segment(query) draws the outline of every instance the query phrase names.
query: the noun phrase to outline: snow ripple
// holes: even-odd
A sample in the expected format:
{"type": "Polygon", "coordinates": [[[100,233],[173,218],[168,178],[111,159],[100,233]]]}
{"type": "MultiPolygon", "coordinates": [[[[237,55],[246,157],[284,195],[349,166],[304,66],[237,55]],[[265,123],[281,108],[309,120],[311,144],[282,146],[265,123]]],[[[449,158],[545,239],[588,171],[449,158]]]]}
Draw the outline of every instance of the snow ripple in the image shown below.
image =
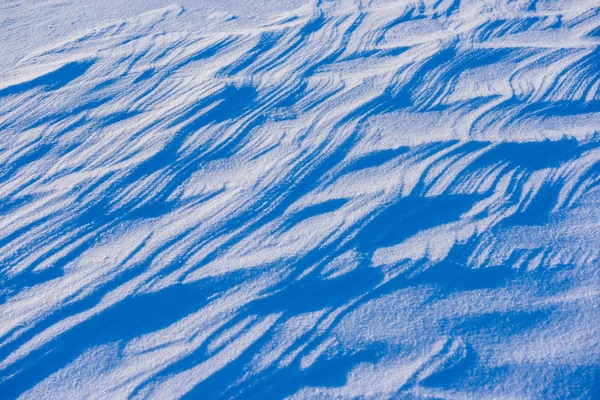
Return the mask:
{"type": "Polygon", "coordinates": [[[187,11],[176,5],[92,29],[26,56],[0,82],[0,392],[7,398],[180,398],[389,398],[592,398],[599,395],[600,341],[600,187],[600,9],[594,1],[354,1],[318,1],[246,26],[232,24],[233,14],[213,14],[211,32],[173,29],[187,11]]]}

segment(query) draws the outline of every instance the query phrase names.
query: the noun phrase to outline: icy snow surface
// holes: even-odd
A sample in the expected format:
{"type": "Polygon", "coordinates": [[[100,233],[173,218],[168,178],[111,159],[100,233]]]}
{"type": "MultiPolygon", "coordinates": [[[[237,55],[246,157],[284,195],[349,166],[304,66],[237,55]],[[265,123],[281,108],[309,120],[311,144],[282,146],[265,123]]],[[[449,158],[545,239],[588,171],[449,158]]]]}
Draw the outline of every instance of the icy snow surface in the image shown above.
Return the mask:
{"type": "Polygon", "coordinates": [[[600,399],[600,3],[596,0],[344,0],[338,1],[154,0],[2,0],[0,12],[0,398],[64,399],[179,398],[215,398],[600,399]]]}

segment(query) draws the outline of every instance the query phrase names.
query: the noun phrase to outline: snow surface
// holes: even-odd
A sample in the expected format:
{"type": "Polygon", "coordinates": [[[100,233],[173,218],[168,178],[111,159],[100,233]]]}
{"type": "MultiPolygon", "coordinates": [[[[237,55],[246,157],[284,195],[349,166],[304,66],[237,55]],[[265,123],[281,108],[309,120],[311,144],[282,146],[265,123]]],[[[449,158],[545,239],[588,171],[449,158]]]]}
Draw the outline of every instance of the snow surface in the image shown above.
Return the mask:
{"type": "Polygon", "coordinates": [[[0,3],[0,394],[1,399],[237,398],[600,399],[600,5],[597,0],[384,0],[302,1],[185,0],[177,4],[161,0],[5,0],[0,3]]]}

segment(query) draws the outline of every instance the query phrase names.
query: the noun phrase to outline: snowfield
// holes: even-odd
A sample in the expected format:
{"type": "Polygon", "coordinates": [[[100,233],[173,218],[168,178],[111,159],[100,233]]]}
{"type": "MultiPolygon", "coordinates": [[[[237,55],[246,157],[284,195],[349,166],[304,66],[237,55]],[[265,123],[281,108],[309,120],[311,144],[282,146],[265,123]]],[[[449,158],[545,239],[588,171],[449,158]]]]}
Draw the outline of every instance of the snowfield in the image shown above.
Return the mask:
{"type": "Polygon", "coordinates": [[[0,7],[0,399],[177,399],[317,399],[599,399],[600,395],[600,5],[597,0],[287,0],[283,1],[185,0],[176,4],[166,0],[3,0],[0,7]]]}

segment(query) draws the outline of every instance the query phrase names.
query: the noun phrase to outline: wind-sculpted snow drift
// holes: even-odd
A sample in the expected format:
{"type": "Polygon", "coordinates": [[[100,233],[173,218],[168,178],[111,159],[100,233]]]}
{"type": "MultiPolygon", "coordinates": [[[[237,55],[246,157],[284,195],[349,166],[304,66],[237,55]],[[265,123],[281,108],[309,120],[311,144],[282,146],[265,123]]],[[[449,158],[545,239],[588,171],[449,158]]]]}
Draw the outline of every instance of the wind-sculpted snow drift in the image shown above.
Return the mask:
{"type": "MultiPolygon", "coordinates": [[[[190,29],[185,4],[147,11],[54,40],[5,67],[0,84],[0,397],[5,398],[412,398],[600,398],[600,357],[600,8],[596,0],[380,1],[315,1],[242,21],[225,12],[211,14],[202,28],[190,29]]],[[[4,14],[23,12],[18,1],[3,4],[4,14]]]]}

